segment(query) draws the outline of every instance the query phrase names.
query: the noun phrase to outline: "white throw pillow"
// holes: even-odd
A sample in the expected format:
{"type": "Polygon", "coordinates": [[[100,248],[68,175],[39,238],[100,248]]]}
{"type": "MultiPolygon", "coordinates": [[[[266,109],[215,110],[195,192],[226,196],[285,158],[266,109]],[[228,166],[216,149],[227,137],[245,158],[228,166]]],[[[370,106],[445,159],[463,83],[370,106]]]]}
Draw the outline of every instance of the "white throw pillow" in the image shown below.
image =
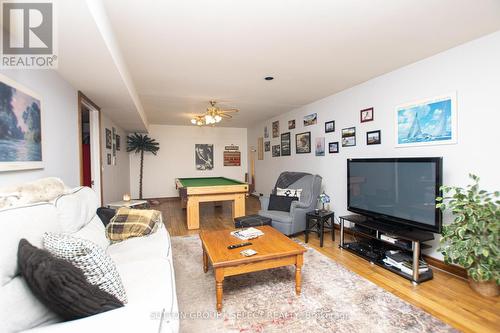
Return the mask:
{"type": "Polygon", "coordinates": [[[281,196],[296,197],[300,200],[302,189],[284,189],[277,187],[277,191],[276,195],[281,196]]]}
{"type": "Polygon", "coordinates": [[[65,234],[45,233],[43,239],[44,247],[53,255],[58,258],[69,261],[75,266],[81,269],[89,283],[97,286],[102,290],[114,296],[123,303],[127,303],[127,298],[121,278],[113,261],[109,255],[99,246],[88,240],[75,237],[65,234]]]}

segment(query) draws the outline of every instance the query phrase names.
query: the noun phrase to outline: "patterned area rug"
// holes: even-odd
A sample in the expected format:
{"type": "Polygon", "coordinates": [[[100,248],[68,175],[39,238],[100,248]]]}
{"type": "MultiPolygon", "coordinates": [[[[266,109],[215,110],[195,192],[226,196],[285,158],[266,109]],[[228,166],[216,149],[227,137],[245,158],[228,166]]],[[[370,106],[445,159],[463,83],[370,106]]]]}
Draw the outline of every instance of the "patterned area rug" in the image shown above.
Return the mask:
{"type": "Polygon", "coordinates": [[[302,275],[302,296],[296,296],[295,291],[294,266],[286,267],[225,278],[224,285],[223,312],[219,315],[215,310],[215,282],[213,269],[209,268],[208,273],[203,273],[201,244],[198,236],[172,237],[173,253],[179,305],[181,313],[181,332],[376,332],[456,332],[452,328],[436,318],[413,306],[340,265],[310,247],[305,254],[302,275]]]}

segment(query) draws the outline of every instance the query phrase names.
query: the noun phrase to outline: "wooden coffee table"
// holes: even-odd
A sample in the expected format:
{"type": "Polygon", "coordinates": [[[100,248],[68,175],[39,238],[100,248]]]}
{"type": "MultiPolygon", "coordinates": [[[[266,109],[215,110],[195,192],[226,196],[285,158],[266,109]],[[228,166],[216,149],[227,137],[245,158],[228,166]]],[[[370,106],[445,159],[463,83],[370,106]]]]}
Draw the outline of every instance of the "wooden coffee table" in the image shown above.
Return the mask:
{"type": "Polygon", "coordinates": [[[239,244],[245,242],[229,234],[231,230],[209,231],[201,231],[200,235],[203,251],[203,264],[204,272],[207,273],[209,260],[214,269],[216,284],[216,308],[219,313],[222,309],[223,283],[225,277],[290,265],[295,265],[295,286],[296,294],[299,295],[301,291],[301,268],[303,264],[303,254],[307,250],[270,226],[256,227],[263,231],[264,235],[258,238],[250,240],[251,245],[230,250],[226,247],[233,244],[239,244]],[[240,254],[240,251],[251,248],[259,253],[250,257],[245,257],[240,254]]]}

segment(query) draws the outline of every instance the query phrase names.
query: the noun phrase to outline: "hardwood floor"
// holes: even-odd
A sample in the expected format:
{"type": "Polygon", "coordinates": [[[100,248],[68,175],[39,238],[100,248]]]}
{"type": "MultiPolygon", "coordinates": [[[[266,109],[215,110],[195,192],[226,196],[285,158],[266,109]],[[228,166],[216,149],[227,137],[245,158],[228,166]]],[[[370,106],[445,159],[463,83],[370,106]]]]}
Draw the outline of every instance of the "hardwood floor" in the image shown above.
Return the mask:
{"type": "MultiPolygon", "coordinates": [[[[414,286],[408,281],[380,267],[370,264],[366,261],[348,252],[338,248],[338,235],[336,235],[336,242],[332,242],[330,237],[325,236],[324,247],[319,248],[319,239],[312,233],[309,238],[309,245],[338,263],[412,304],[419,307],[443,321],[464,332],[500,332],[500,297],[492,298],[481,297],[469,288],[467,281],[445,272],[434,269],[434,279],[430,281],[414,286]]],[[[231,214],[231,206],[229,202],[224,202],[219,206],[215,206],[211,203],[202,204],[200,208],[200,226],[202,230],[209,230],[232,229],[233,225],[231,214]]],[[[199,230],[188,230],[186,226],[186,214],[180,205],[180,200],[160,200],[161,204],[152,208],[161,210],[167,227],[172,236],[177,236],[197,234],[199,230]]],[[[258,199],[249,196],[246,206],[247,214],[253,214],[257,212],[260,206],[258,199]]],[[[302,234],[299,239],[304,240],[302,234]]]]}

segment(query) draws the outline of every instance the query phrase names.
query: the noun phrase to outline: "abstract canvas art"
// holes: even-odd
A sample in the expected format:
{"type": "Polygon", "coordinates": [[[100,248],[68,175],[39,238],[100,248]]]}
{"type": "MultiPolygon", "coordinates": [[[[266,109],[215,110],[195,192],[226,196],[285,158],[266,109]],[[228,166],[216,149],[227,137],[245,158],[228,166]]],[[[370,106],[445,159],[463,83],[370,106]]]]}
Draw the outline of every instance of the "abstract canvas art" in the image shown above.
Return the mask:
{"type": "Polygon", "coordinates": [[[213,144],[195,144],[195,162],[197,170],[212,170],[214,166],[214,153],[213,144]]]}
{"type": "Polygon", "coordinates": [[[5,76],[0,75],[0,171],[5,171],[35,169],[43,168],[42,147],[41,102],[40,97],[33,92],[11,80],[5,76]]]}
{"type": "Polygon", "coordinates": [[[456,93],[452,93],[445,95],[436,97],[399,106],[396,108],[395,127],[396,146],[399,147],[442,144],[452,144],[457,142],[457,128],[456,93]]]}

